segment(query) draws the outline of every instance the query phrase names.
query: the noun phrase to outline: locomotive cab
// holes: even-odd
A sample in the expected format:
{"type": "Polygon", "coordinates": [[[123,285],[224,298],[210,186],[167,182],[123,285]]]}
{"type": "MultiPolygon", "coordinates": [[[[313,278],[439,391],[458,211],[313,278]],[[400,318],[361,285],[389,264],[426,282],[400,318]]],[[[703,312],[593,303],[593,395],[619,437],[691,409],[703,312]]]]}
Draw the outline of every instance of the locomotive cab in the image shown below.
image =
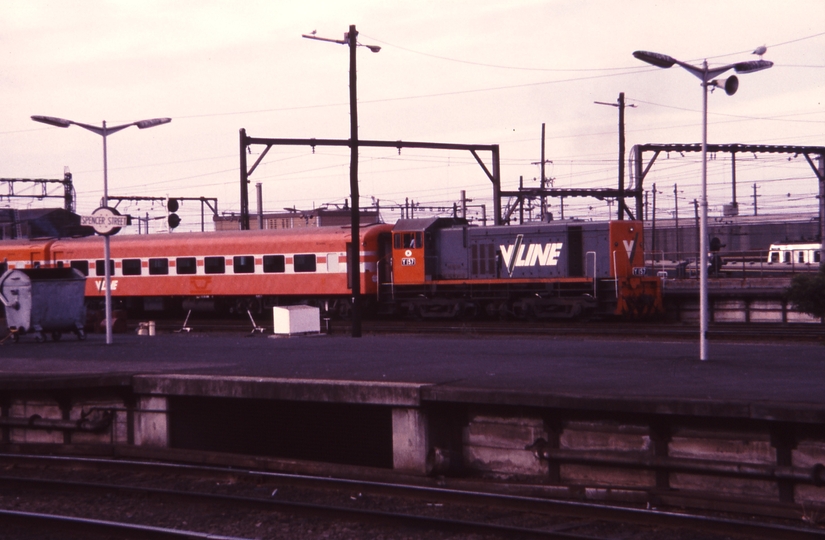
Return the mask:
{"type": "Polygon", "coordinates": [[[466,221],[461,219],[443,218],[435,218],[425,219],[403,219],[398,221],[392,230],[392,260],[393,284],[421,284],[433,280],[437,270],[438,255],[436,230],[457,225],[466,225],[466,221]]]}

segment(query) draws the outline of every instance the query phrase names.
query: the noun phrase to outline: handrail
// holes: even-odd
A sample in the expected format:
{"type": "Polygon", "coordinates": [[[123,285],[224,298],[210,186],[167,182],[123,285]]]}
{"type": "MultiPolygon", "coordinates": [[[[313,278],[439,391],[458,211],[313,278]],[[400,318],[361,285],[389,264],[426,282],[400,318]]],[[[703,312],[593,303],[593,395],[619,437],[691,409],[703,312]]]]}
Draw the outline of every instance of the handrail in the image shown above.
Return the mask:
{"type": "Polygon", "coordinates": [[[613,250],[612,254],[613,256],[613,262],[615,282],[616,296],[617,300],[619,297],[619,279],[617,269],[616,250],[613,250]]]}
{"type": "Polygon", "coordinates": [[[593,297],[597,299],[597,253],[594,251],[588,251],[585,255],[585,265],[587,264],[587,260],[588,256],[593,255],[593,297]]]}

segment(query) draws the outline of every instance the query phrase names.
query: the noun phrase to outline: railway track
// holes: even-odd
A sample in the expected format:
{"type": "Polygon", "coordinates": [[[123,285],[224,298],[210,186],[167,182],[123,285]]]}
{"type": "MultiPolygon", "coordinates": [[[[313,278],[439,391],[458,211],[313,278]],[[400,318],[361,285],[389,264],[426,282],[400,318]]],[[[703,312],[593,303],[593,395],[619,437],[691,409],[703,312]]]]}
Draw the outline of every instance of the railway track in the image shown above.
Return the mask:
{"type": "MultiPolygon", "coordinates": [[[[553,336],[622,339],[626,338],[675,339],[693,340],[698,333],[698,325],[674,323],[644,322],[592,321],[541,322],[525,320],[442,320],[430,321],[393,319],[377,320],[367,319],[362,322],[362,332],[368,334],[398,334],[451,335],[549,337],[553,336]]],[[[814,324],[736,323],[710,324],[709,339],[720,341],[794,341],[825,342],[825,325],[814,324]]],[[[157,333],[232,333],[252,335],[265,335],[271,333],[270,321],[263,314],[254,319],[205,317],[184,320],[161,318],[155,321],[157,333]]],[[[351,323],[346,320],[325,320],[322,325],[322,333],[345,335],[351,332],[351,323]]],[[[128,332],[137,332],[139,323],[134,320],[129,321],[128,332]]],[[[4,319],[0,318],[0,338],[5,337],[6,329],[4,319]]]]}
{"type": "Polygon", "coordinates": [[[53,514],[0,510],[0,522],[5,523],[3,538],[25,538],[30,539],[40,535],[58,534],[62,540],[82,539],[87,540],[117,538],[122,540],[143,539],[161,539],[247,540],[240,537],[220,536],[188,530],[171,529],[106,520],[91,519],[53,514]]]}
{"type": "MultiPolygon", "coordinates": [[[[458,321],[363,320],[362,325],[363,332],[370,334],[395,334],[452,335],[548,337],[557,336],[573,336],[613,338],[694,339],[698,333],[698,325],[645,322],[613,322],[605,321],[581,322],[487,321],[488,320],[458,321]]],[[[825,326],[813,324],[747,324],[727,323],[711,325],[708,337],[713,340],[780,341],[825,341],[825,326]]],[[[257,333],[249,320],[237,319],[207,319],[188,322],[192,332],[215,333],[227,332],[252,334],[257,333]]],[[[336,335],[346,335],[352,330],[350,321],[334,320],[321,330],[336,335]]],[[[157,322],[157,331],[165,333],[180,332],[181,327],[178,321],[162,320],[157,322]]],[[[268,333],[267,322],[262,319],[256,323],[268,333]]]]}
{"type": "Polygon", "coordinates": [[[825,529],[782,523],[685,514],[654,509],[608,506],[492,492],[479,483],[476,489],[456,489],[446,486],[381,482],[151,462],[12,455],[0,456],[0,521],[7,531],[19,531],[24,539],[33,537],[30,533],[55,529],[75,532],[85,538],[248,538],[351,538],[355,537],[432,538],[501,538],[505,537],[572,539],[634,538],[640,540],[657,538],[687,538],[709,540],[728,538],[825,538],[825,529]]]}
{"type": "MultiPolygon", "coordinates": [[[[377,333],[465,334],[488,335],[543,336],[580,336],[612,338],[638,338],[693,339],[698,333],[698,326],[649,323],[614,323],[601,321],[589,323],[537,323],[508,321],[503,323],[483,321],[477,322],[414,323],[393,321],[381,322],[364,323],[365,331],[377,333]]],[[[710,327],[709,338],[719,340],[733,340],[742,339],[750,341],[754,339],[766,340],[820,340],[825,338],[825,329],[814,325],[799,325],[795,326],[781,325],[747,325],[733,324],[710,327]]],[[[340,328],[343,333],[350,328],[343,323],[340,328]]]]}

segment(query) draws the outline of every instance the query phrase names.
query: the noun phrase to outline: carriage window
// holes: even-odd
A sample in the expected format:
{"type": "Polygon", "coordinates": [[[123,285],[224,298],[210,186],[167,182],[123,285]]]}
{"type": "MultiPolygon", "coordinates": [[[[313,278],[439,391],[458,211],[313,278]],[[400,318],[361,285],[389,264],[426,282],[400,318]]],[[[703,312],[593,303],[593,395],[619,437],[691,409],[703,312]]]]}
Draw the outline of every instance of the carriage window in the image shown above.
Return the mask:
{"type": "Polygon", "coordinates": [[[89,265],[88,261],[84,260],[76,260],[74,261],[70,261],[70,267],[78,270],[85,276],[89,276],[89,265]]]}
{"type": "Polygon", "coordinates": [[[149,275],[167,275],[169,272],[168,259],[164,258],[149,258],[149,275]]]}
{"type": "Polygon", "coordinates": [[[192,275],[197,273],[197,269],[196,258],[192,257],[185,257],[181,258],[176,258],[176,273],[179,275],[192,275]]]}
{"type": "Polygon", "coordinates": [[[779,252],[771,252],[770,257],[770,262],[779,262],[779,252]]]}
{"type": "Polygon", "coordinates": [[[263,258],[263,271],[266,273],[281,273],[285,272],[285,257],[282,255],[265,255],[263,258]]]}
{"type": "Polygon", "coordinates": [[[821,262],[821,252],[819,251],[814,251],[814,262],[818,263],[821,262]]]}
{"type": "Polygon", "coordinates": [[[217,257],[204,257],[204,274],[221,274],[225,273],[225,258],[221,256],[217,257]]]}
{"type": "Polygon", "coordinates": [[[804,263],[805,261],[805,252],[803,251],[799,251],[798,254],[798,262],[800,263],[804,263]]]}
{"type": "Polygon", "coordinates": [[[790,263],[791,261],[791,252],[787,251],[784,254],[784,262],[786,263],[790,263]]]}
{"type": "Polygon", "coordinates": [[[131,275],[141,275],[141,259],[124,259],[122,262],[122,273],[124,276],[131,275]]]}
{"type": "MultiPolygon", "coordinates": [[[[95,272],[96,276],[105,276],[105,260],[95,260],[95,272]]],[[[109,270],[110,276],[115,274],[115,268],[114,261],[110,259],[109,270]]]]}
{"type": "Polygon", "coordinates": [[[302,255],[294,255],[294,272],[316,272],[316,258],[314,254],[304,254],[302,255]]]}
{"type": "Polygon", "coordinates": [[[254,273],[255,268],[253,256],[233,256],[233,269],[235,274],[244,273],[254,273]]]}

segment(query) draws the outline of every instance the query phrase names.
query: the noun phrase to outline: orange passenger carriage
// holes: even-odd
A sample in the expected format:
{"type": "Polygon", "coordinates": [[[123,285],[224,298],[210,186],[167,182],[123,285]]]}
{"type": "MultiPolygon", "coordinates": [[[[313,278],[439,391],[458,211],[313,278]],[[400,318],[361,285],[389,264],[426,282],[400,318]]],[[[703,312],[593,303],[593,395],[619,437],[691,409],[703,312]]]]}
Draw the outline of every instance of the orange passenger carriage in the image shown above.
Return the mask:
{"type": "MultiPolygon", "coordinates": [[[[325,307],[345,315],[350,307],[351,284],[348,275],[351,235],[348,228],[327,227],[271,231],[238,231],[207,233],[180,233],[165,235],[123,235],[111,237],[111,295],[133,310],[161,310],[190,307],[204,307],[244,312],[248,309],[256,311],[276,305],[306,303],[322,300],[325,307]]],[[[55,240],[51,245],[49,265],[75,267],[87,276],[86,298],[102,298],[105,294],[103,240],[99,237],[55,240]]],[[[362,226],[360,248],[361,288],[365,295],[377,294],[378,238],[389,226],[362,226]]]]}
{"type": "Polygon", "coordinates": [[[14,269],[25,269],[38,268],[47,264],[50,259],[50,254],[51,244],[55,241],[52,239],[20,239],[16,240],[5,240],[0,243],[0,275],[7,270],[14,269]]]}

